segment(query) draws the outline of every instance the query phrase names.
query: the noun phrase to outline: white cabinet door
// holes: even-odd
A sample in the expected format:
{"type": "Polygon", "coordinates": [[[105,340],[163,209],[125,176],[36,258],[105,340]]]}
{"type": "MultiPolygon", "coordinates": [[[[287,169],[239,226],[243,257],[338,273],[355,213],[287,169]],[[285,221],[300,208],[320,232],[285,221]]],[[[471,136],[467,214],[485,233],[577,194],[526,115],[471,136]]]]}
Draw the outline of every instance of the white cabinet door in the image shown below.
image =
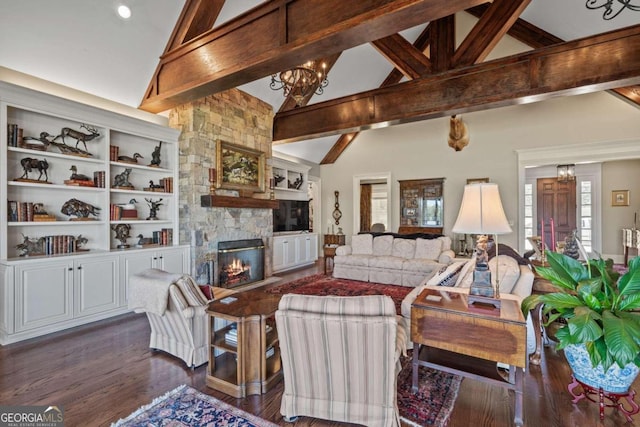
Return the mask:
{"type": "Polygon", "coordinates": [[[318,258],[318,235],[316,234],[310,234],[308,235],[309,243],[309,256],[308,260],[311,262],[315,262],[318,258]]]}
{"type": "Polygon", "coordinates": [[[310,250],[309,237],[308,235],[301,235],[297,237],[297,247],[298,251],[297,258],[297,264],[303,264],[308,262],[310,250]]]}
{"type": "Polygon", "coordinates": [[[155,255],[155,264],[157,268],[173,273],[180,273],[189,274],[189,248],[169,248],[167,249],[159,250],[155,255]]]}
{"type": "Polygon", "coordinates": [[[286,249],[287,245],[285,242],[286,238],[275,236],[273,238],[273,271],[279,271],[285,267],[286,249]]]}
{"type": "Polygon", "coordinates": [[[77,317],[100,313],[110,310],[116,309],[120,306],[119,269],[119,258],[114,254],[113,256],[103,256],[78,260],[74,261],[74,312],[77,317]]]}
{"type": "Polygon", "coordinates": [[[153,253],[146,251],[141,252],[131,252],[120,255],[120,270],[121,304],[123,306],[127,306],[128,300],[129,278],[134,275],[138,274],[145,270],[155,267],[153,253]]]}
{"type": "Polygon", "coordinates": [[[285,255],[284,260],[284,267],[287,268],[296,265],[297,261],[297,240],[295,236],[289,236],[283,241],[284,245],[284,251],[285,255]]]}
{"type": "Polygon", "coordinates": [[[17,332],[48,326],[54,323],[73,319],[73,282],[73,264],[71,260],[53,262],[42,261],[16,267],[15,284],[15,328],[17,332]]]}

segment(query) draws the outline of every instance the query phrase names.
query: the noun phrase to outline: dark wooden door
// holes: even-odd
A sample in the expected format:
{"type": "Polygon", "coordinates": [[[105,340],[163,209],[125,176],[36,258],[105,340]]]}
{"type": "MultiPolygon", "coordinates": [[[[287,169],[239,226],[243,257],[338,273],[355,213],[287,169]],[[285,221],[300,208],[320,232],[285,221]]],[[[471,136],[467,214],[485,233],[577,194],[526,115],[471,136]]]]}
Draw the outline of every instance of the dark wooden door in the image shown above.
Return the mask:
{"type": "Polygon", "coordinates": [[[537,182],[537,234],[541,235],[541,220],[544,220],[544,241],[550,249],[555,250],[555,248],[551,248],[551,232],[550,221],[553,217],[555,228],[555,241],[558,242],[563,240],[570,233],[576,229],[576,181],[558,182],[556,178],[539,178],[537,182]]]}

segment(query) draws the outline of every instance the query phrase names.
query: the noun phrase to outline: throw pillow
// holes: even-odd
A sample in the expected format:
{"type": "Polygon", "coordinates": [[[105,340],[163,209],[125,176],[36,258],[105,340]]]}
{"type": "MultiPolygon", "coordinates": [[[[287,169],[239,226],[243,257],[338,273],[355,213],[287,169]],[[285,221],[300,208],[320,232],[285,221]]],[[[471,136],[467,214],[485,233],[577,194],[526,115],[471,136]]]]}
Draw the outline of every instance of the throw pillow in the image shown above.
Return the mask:
{"type": "Polygon", "coordinates": [[[209,285],[198,285],[200,289],[207,299],[209,301],[213,300],[214,299],[212,287],[209,285]]]}
{"type": "Polygon", "coordinates": [[[396,238],[393,242],[392,256],[401,258],[406,259],[413,259],[414,257],[416,243],[415,240],[407,239],[396,238]]]}
{"type": "Polygon", "coordinates": [[[489,261],[489,267],[492,277],[492,285],[495,286],[496,282],[496,264],[498,264],[498,273],[500,280],[500,293],[511,293],[512,290],[520,275],[520,268],[518,262],[512,257],[504,255],[499,255],[496,262],[496,256],[489,261]]]}
{"type": "Polygon", "coordinates": [[[442,250],[442,241],[438,239],[427,239],[418,238],[416,241],[416,249],[414,259],[424,259],[437,260],[442,250]]]}
{"type": "Polygon", "coordinates": [[[385,235],[381,236],[373,237],[373,254],[377,256],[390,256],[392,252],[392,247],[394,238],[390,235],[385,235]]]}
{"type": "Polygon", "coordinates": [[[353,235],[351,244],[352,248],[352,254],[357,255],[372,255],[373,251],[373,236],[370,234],[353,235]]]}
{"type": "Polygon", "coordinates": [[[452,263],[448,266],[444,267],[434,276],[426,283],[429,285],[444,286],[451,287],[455,285],[459,274],[467,262],[464,261],[452,263]]]}

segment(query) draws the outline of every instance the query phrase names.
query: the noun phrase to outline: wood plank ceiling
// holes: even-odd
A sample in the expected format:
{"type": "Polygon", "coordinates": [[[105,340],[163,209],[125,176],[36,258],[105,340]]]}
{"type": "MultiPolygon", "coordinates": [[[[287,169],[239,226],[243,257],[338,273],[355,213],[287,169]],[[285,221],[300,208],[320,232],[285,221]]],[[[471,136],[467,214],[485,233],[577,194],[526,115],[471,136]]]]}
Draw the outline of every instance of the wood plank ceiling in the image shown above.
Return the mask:
{"type": "Polygon", "coordinates": [[[187,0],[139,108],[157,112],[288,69],[309,59],[322,58],[330,71],[343,50],[368,42],[395,67],[377,89],[308,106],[310,96],[297,107],[294,99],[286,98],[274,119],[274,144],[290,142],[334,134],[341,135],[320,164],[333,164],[362,130],[390,125],[590,91],[611,90],[640,107],[640,25],[567,43],[518,18],[531,0],[406,0],[361,0],[356,3],[339,0],[275,0],[264,3],[218,28],[212,29],[225,0],[187,0]],[[505,33],[532,47],[534,51],[482,63],[505,33]],[[478,21],[456,50],[455,45],[455,13],[463,10],[477,17],[478,21]],[[423,23],[429,24],[412,44],[398,33],[403,30],[423,23]],[[598,58],[598,67],[593,66],[593,57],[598,58]]]}

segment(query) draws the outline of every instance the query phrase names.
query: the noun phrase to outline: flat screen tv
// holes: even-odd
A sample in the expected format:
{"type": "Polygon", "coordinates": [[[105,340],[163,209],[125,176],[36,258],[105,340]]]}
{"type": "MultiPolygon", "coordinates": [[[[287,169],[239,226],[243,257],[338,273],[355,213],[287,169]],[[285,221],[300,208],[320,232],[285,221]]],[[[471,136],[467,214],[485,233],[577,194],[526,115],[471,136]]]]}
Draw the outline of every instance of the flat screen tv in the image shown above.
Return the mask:
{"type": "Polygon", "coordinates": [[[273,232],[296,231],[305,231],[309,230],[309,201],[289,200],[279,200],[279,208],[273,210],[273,232]]]}

